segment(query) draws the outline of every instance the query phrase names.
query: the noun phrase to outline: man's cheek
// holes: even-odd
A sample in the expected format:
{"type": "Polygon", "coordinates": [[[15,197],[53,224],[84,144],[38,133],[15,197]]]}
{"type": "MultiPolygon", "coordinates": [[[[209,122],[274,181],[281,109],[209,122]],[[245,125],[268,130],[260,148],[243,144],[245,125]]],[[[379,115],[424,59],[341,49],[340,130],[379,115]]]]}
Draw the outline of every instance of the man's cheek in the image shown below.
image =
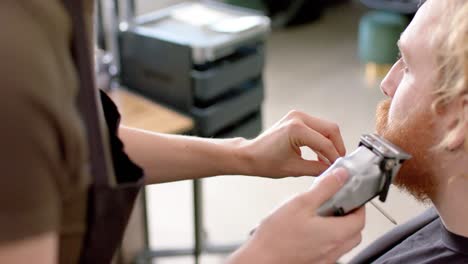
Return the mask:
{"type": "Polygon", "coordinates": [[[415,92],[417,91],[416,87],[413,82],[408,80],[410,78],[406,77],[400,84],[397,89],[391,101],[391,104],[389,110],[389,123],[398,124],[402,123],[418,108],[419,96],[415,92]]]}
{"type": "Polygon", "coordinates": [[[411,103],[403,100],[397,100],[400,98],[396,98],[392,100],[389,110],[388,115],[388,121],[389,125],[393,124],[394,125],[402,124],[408,117],[414,109],[415,105],[411,105],[411,103]]]}

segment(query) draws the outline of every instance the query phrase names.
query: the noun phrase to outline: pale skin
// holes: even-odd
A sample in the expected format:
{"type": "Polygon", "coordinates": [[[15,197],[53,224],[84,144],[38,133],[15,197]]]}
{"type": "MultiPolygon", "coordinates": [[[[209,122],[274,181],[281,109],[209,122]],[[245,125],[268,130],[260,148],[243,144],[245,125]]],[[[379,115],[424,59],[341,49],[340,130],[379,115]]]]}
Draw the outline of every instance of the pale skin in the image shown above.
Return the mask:
{"type": "MultiPolygon", "coordinates": [[[[345,149],[339,129],[336,124],[296,111],[292,111],[272,127],[256,138],[251,140],[240,138],[222,140],[218,139],[204,139],[193,137],[158,134],[121,126],[119,133],[125,144],[125,150],[131,158],[144,169],[147,184],[151,184],[203,178],[220,175],[246,175],[279,178],[291,176],[317,176],[339,157],[345,155],[345,149]],[[316,161],[302,159],[300,147],[308,147],[317,153],[319,157],[316,161]]],[[[254,263],[289,263],[293,264],[312,263],[332,263],[361,242],[361,231],[364,227],[365,215],[363,207],[345,217],[320,217],[315,214],[315,210],[324,202],[340,189],[347,176],[347,172],[343,170],[327,176],[309,191],[298,195],[277,209],[261,223],[254,235],[227,262],[231,264],[254,263]],[[270,239],[279,235],[283,240],[270,239]]],[[[35,263],[55,263],[58,244],[57,234],[53,232],[30,239],[0,246],[0,263],[31,263],[32,257],[35,263]]]]}
{"type": "Polygon", "coordinates": [[[125,127],[121,127],[119,132],[126,146],[125,150],[134,161],[145,169],[148,184],[159,183],[221,175],[246,175],[278,178],[292,176],[318,175],[328,167],[325,162],[304,160],[301,156],[300,147],[307,146],[328,160],[333,161],[345,154],[345,148],[337,125],[327,121],[319,119],[297,111],[291,111],[290,113],[256,139],[248,140],[241,138],[222,140],[160,134],[125,127]]]}
{"type": "MultiPolygon", "coordinates": [[[[433,102],[434,96],[429,92],[434,90],[435,81],[435,73],[437,65],[435,56],[436,50],[430,36],[438,22],[441,10],[444,10],[444,1],[429,0],[424,4],[412,22],[402,35],[399,44],[402,57],[395,65],[382,83],[381,88],[384,93],[392,99],[389,115],[389,124],[400,124],[410,112],[425,108],[433,102]]],[[[444,113],[440,113],[435,116],[437,138],[443,138],[453,128],[455,124],[462,123],[461,129],[457,130],[449,143],[448,149],[437,149],[438,161],[433,163],[431,169],[438,178],[437,196],[432,200],[446,228],[450,231],[461,236],[468,237],[468,183],[467,175],[468,151],[464,145],[468,132],[468,96],[464,95],[456,99],[444,113]]]]}

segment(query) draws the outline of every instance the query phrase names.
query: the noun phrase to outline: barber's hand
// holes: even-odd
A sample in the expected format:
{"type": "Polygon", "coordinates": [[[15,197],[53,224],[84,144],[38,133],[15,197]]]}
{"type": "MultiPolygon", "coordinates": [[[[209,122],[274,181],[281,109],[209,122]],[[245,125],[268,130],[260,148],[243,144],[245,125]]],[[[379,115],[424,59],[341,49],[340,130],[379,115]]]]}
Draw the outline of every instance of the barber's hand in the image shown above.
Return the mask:
{"type": "Polygon", "coordinates": [[[247,175],[252,175],[276,178],[292,176],[316,176],[323,172],[332,163],[339,157],[345,155],[345,147],[338,126],[335,124],[306,114],[298,111],[292,111],[283,118],[272,127],[255,139],[249,141],[243,149],[250,161],[247,170],[247,175]],[[319,159],[315,161],[306,160],[301,157],[301,152],[300,147],[307,146],[318,154],[319,159]]]}
{"type": "Polygon", "coordinates": [[[282,264],[286,263],[291,264],[324,264],[335,263],[343,255],[359,244],[361,240],[361,232],[365,223],[365,212],[363,208],[341,217],[322,217],[315,214],[316,210],[339,190],[347,178],[347,172],[343,169],[338,169],[316,184],[310,190],[295,197],[283,205],[262,222],[251,238],[244,246],[231,256],[228,262],[230,264],[252,263],[261,264],[282,264]]]}

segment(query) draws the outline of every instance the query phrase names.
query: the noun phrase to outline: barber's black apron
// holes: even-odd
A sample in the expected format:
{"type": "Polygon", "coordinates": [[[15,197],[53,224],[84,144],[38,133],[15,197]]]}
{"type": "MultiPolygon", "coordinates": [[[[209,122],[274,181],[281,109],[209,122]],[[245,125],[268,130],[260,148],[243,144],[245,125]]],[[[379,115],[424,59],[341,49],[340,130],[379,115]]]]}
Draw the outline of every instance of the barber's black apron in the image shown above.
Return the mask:
{"type": "Polygon", "coordinates": [[[79,263],[97,263],[101,264],[110,263],[120,243],[137,195],[143,184],[143,173],[141,169],[130,161],[123,151],[123,144],[116,136],[120,117],[114,103],[105,95],[101,93],[102,103],[98,99],[98,93],[95,87],[88,34],[84,18],[82,0],[62,0],[71,17],[73,34],[71,49],[80,82],[80,89],[78,97],[78,105],[87,130],[87,135],[90,159],[90,171],[92,179],[88,194],[87,227],[79,263]],[[108,168],[105,149],[107,145],[111,146],[113,162],[117,184],[110,184],[109,176],[113,169],[108,168]],[[108,124],[109,138],[108,144],[104,144],[104,139],[100,127],[100,115],[103,104],[105,109],[105,118],[108,124]]]}

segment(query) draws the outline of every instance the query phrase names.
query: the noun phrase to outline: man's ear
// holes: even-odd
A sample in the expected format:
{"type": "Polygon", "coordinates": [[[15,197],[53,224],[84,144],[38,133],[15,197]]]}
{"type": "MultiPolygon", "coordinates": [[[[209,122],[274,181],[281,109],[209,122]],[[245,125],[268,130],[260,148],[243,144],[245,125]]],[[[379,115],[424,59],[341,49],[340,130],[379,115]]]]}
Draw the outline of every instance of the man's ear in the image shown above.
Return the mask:
{"type": "Polygon", "coordinates": [[[448,149],[453,151],[463,147],[468,153],[468,94],[454,100],[454,120],[450,123],[454,124],[449,128],[451,129],[448,133],[446,140],[446,145],[448,149]]]}

